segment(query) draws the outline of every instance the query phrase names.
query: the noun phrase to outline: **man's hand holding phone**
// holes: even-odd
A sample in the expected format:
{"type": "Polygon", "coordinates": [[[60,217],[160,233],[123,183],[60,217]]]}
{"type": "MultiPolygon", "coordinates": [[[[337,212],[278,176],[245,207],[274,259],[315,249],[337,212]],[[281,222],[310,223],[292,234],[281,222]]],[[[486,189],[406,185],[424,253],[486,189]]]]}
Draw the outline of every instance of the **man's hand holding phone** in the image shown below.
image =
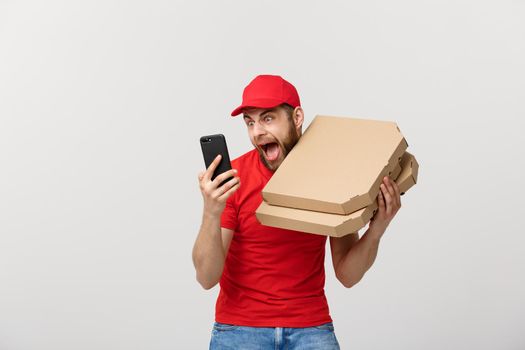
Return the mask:
{"type": "Polygon", "coordinates": [[[214,172],[221,160],[221,155],[218,155],[209,166],[207,170],[200,173],[198,177],[201,191],[204,201],[204,214],[216,217],[221,215],[225,207],[226,199],[232,195],[240,186],[240,178],[235,176],[238,170],[233,169],[226,171],[215,177],[213,181],[211,179],[214,172]],[[222,182],[231,177],[232,178],[221,186],[219,186],[222,182]]]}

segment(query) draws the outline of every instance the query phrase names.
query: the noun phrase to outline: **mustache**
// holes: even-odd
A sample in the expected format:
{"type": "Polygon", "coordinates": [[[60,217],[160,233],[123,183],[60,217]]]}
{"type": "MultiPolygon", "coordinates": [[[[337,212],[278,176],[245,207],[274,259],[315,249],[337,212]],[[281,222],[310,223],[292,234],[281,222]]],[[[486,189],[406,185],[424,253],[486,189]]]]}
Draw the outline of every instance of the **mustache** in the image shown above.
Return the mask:
{"type": "Polygon", "coordinates": [[[257,145],[262,144],[274,143],[278,143],[280,142],[275,139],[259,139],[261,140],[256,140],[256,143],[257,145]]]}

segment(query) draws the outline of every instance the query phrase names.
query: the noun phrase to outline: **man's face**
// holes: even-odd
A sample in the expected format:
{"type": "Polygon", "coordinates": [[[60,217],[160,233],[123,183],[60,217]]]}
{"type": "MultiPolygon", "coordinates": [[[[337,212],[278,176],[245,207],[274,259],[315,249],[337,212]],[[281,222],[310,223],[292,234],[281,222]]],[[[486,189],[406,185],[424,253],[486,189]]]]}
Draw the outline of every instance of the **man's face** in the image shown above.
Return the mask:
{"type": "Polygon", "coordinates": [[[247,108],[243,110],[244,121],[247,127],[251,142],[258,151],[261,159],[263,163],[269,170],[274,171],[278,168],[287,155],[295,145],[301,136],[302,116],[302,111],[300,107],[296,108],[293,118],[290,118],[284,108],[279,106],[271,109],[251,108],[247,108]],[[300,118],[297,118],[297,114],[300,114],[300,118]]]}

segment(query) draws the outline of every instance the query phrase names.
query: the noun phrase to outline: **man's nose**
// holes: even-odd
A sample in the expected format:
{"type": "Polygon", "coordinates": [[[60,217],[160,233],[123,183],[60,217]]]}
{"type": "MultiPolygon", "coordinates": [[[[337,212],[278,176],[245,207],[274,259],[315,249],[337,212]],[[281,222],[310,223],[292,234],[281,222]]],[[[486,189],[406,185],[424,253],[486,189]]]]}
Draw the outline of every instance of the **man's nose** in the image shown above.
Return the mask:
{"type": "Polygon", "coordinates": [[[266,130],[265,129],[261,124],[256,122],[253,127],[254,136],[261,136],[266,134],[266,130]]]}

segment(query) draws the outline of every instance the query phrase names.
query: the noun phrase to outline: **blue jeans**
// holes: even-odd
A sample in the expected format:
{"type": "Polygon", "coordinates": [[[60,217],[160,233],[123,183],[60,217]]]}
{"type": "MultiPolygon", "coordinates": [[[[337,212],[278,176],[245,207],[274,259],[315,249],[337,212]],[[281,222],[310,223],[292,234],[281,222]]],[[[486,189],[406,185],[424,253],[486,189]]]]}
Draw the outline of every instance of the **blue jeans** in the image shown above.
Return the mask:
{"type": "Polygon", "coordinates": [[[209,350],[233,350],[237,349],[248,350],[285,350],[340,350],[340,348],[334,332],[334,327],[332,323],[326,323],[322,325],[302,328],[262,327],[252,327],[231,325],[215,322],[213,327],[209,350]]]}

